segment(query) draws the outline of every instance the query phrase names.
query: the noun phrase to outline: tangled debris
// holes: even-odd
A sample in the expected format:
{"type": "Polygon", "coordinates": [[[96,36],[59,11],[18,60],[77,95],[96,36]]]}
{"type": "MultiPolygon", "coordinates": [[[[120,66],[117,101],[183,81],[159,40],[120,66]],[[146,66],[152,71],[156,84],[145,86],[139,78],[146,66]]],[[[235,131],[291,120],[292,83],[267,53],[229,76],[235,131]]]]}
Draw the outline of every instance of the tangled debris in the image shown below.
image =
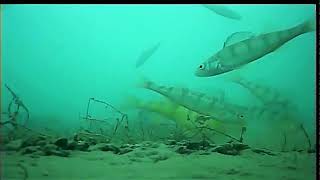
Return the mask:
{"type": "Polygon", "coordinates": [[[7,111],[2,113],[3,115],[7,115],[9,120],[4,122],[0,122],[0,127],[5,126],[3,125],[9,124],[11,125],[16,129],[18,125],[17,119],[19,112],[20,109],[23,109],[27,114],[26,119],[22,125],[22,126],[26,126],[25,125],[29,119],[30,115],[29,111],[25,104],[22,101],[19,96],[18,96],[6,83],[5,86],[8,90],[12,96],[12,98],[10,102],[9,103],[7,111]],[[15,109],[12,108],[16,107],[15,108],[15,109]]]}
{"type": "Polygon", "coordinates": [[[89,98],[87,105],[86,116],[81,119],[84,119],[87,123],[88,121],[89,126],[85,128],[85,132],[89,133],[91,135],[104,137],[108,137],[109,141],[113,140],[117,134],[121,126],[124,129],[123,134],[125,141],[129,142],[131,139],[129,135],[129,128],[128,115],[122,112],[109,103],[104,101],[98,100],[94,98],[89,98]],[[91,112],[95,109],[92,107],[93,103],[96,103],[104,106],[105,110],[109,110],[112,115],[111,117],[103,118],[94,118],[91,112]],[[111,130],[109,131],[105,131],[106,127],[107,126],[112,127],[107,129],[111,130]]]}

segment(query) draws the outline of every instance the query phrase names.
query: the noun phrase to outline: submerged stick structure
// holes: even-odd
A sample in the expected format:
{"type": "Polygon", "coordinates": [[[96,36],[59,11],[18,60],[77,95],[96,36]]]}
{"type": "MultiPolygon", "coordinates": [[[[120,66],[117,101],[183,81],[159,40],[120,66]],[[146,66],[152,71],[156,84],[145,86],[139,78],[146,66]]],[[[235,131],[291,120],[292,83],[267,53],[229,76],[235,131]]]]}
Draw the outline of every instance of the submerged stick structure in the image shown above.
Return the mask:
{"type": "Polygon", "coordinates": [[[311,150],[312,148],[311,141],[309,136],[307,132],[302,123],[301,122],[300,127],[303,133],[307,140],[308,144],[308,150],[311,150]]]}
{"type": "MultiPolygon", "coordinates": [[[[109,103],[105,101],[99,100],[92,97],[91,99],[90,97],[87,104],[86,115],[84,118],[85,120],[90,122],[89,127],[89,129],[92,129],[93,122],[100,122],[105,123],[109,125],[111,125],[112,124],[106,121],[110,119],[100,119],[92,118],[91,114],[90,116],[91,104],[94,103],[94,102],[97,103],[104,105],[106,109],[110,109],[120,115],[120,117],[115,118],[116,122],[116,123],[114,126],[113,131],[111,135],[111,139],[115,136],[120,126],[124,124],[125,132],[126,132],[125,136],[129,139],[129,130],[128,115],[122,112],[118,109],[109,103]]],[[[101,132],[101,127],[100,130],[101,132]]]]}
{"type": "Polygon", "coordinates": [[[203,132],[205,130],[209,130],[216,133],[220,134],[229,138],[235,141],[242,143],[243,141],[243,134],[245,133],[246,129],[246,127],[242,127],[240,137],[239,139],[230,135],[213,128],[209,127],[204,123],[207,121],[209,121],[209,117],[203,116],[205,117],[202,117],[198,118],[195,122],[191,121],[194,127],[194,128],[198,130],[197,133],[194,134],[193,137],[199,134],[200,134],[207,139],[210,140],[203,132]]]}
{"type": "Polygon", "coordinates": [[[9,116],[9,121],[4,122],[0,122],[0,126],[2,126],[6,124],[10,124],[15,128],[17,128],[18,124],[17,122],[17,118],[20,108],[21,107],[27,114],[27,116],[25,121],[23,124],[24,127],[29,119],[30,115],[28,108],[26,106],[13,90],[6,84],[5,85],[5,86],[8,90],[12,96],[12,98],[10,102],[9,103],[7,111],[9,112],[5,113],[9,116]],[[16,107],[13,111],[13,106],[16,105],[16,107]]]}

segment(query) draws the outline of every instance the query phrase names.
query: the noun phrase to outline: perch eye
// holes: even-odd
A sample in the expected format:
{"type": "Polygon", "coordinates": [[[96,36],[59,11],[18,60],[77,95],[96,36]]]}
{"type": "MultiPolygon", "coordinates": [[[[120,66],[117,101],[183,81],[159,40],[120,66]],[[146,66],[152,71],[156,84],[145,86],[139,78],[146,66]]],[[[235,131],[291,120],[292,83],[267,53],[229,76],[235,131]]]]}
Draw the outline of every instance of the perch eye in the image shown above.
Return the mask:
{"type": "Polygon", "coordinates": [[[199,65],[199,69],[203,70],[204,68],[204,64],[200,64],[202,65],[199,65]]]}

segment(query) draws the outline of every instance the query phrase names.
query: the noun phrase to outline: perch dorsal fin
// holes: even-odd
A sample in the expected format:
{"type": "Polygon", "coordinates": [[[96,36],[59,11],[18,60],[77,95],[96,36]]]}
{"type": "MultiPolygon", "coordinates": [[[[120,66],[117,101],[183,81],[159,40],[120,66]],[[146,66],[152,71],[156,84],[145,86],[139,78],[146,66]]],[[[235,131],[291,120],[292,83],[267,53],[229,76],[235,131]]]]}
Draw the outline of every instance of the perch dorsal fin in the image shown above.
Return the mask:
{"type": "Polygon", "coordinates": [[[255,36],[255,34],[251,32],[247,31],[242,31],[240,32],[236,32],[227,37],[226,41],[224,43],[223,48],[245,40],[248,39],[249,39],[255,36]]]}

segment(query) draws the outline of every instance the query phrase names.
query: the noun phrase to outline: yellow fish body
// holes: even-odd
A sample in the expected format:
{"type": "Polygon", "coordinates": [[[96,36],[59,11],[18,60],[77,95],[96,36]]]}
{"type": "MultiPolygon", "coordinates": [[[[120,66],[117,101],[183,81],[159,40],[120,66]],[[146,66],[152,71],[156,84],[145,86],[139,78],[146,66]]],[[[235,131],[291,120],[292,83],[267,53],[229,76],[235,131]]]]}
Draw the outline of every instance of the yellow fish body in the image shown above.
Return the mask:
{"type": "Polygon", "coordinates": [[[216,132],[221,133],[227,134],[227,129],[230,130],[235,127],[239,133],[244,124],[233,124],[227,123],[213,119],[208,116],[204,116],[196,112],[190,110],[173,102],[168,99],[161,100],[155,101],[156,100],[150,101],[146,101],[144,102],[139,99],[135,97],[130,97],[127,102],[129,106],[137,108],[146,110],[150,112],[154,112],[175,122],[179,128],[180,128],[184,131],[188,131],[195,134],[200,127],[204,127],[204,129],[207,129],[206,132],[212,132],[208,134],[216,134],[216,132]]]}

